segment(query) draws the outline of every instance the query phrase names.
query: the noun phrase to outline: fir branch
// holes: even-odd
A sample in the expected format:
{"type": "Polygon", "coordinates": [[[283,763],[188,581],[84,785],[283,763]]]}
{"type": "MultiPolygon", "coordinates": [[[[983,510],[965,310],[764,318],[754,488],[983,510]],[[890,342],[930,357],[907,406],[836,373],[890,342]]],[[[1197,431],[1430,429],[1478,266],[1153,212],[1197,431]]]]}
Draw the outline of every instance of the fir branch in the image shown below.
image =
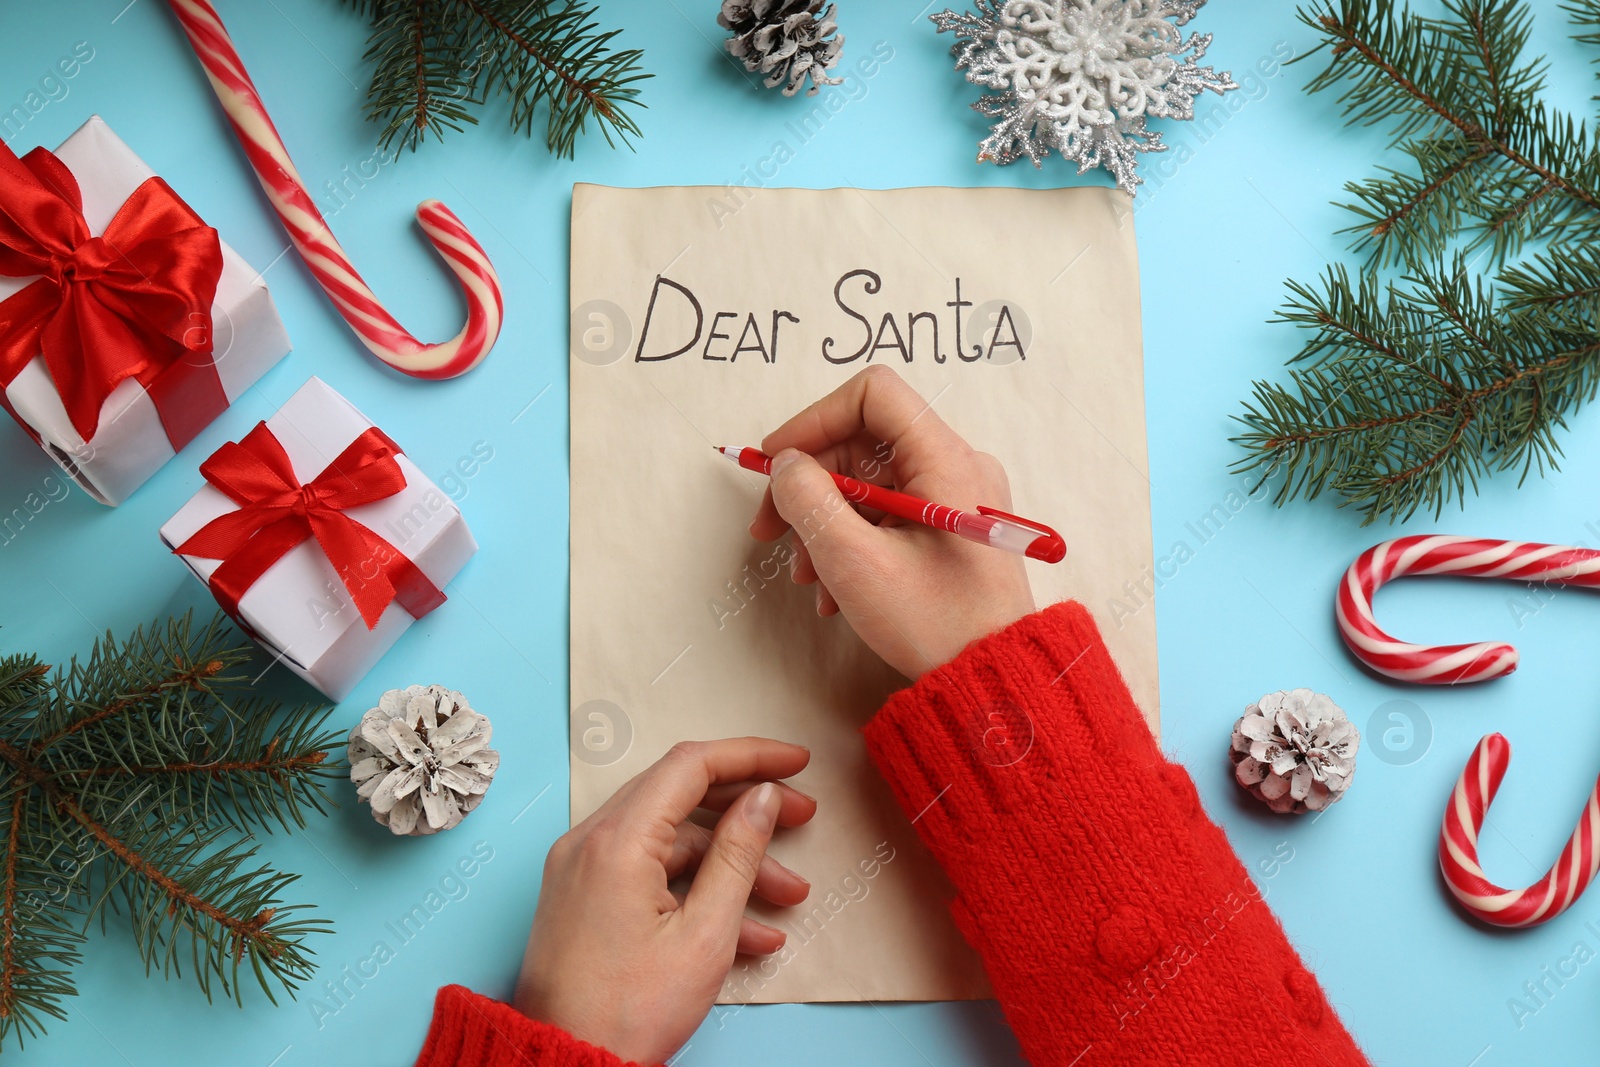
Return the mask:
{"type": "Polygon", "coordinates": [[[163,973],[181,973],[185,946],[202,993],[210,1000],[214,980],[225,994],[242,1004],[241,967],[248,960],[269,1000],[276,1002],[270,977],[291,992],[315,971],[300,941],[304,935],[327,927],[326,920],[298,920],[291,915],[299,906],[282,907],[278,894],[299,877],[265,868],[241,871],[241,866],[257,852],[240,841],[221,842],[221,831],[176,831],[159,817],[120,838],[67,797],[59,801],[62,810],[90,834],[126,876],[112,876],[112,885],[119,885],[134,923],[136,943],[149,971],[159,960],[163,973]]]}
{"type": "Polygon", "coordinates": [[[1307,85],[1310,92],[1340,86],[1348,120],[1365,124],[1391,123],[1396,140],[1415,163],[1415,174],[1386,169],[1383,176],[1346,186],[1358,201],[1348,206],[1363,220],[1348,229],[1381,266],[1419,254],[1440,255],[1458,232],[1468,234],[1470,247],[1488,242],[1497,261],[1515,253],[1529,237],[1590,225],[1600,206],[1600,175],[1594,139],[1564,116],[1550,114],[1534,97],[1544,89],[1544,61],[1525,63],[1522,58],[1532,20],[1521,0],[1446,0],[1449,19],[1421,19],[1389,0],[1342,0],[1301,11],[1301,19],[1324,34],[1332,61],[1307,85]]]}
{"type": "Polygon", "coordinates": [[[80,959],[85,935],[71,925],[62,906],[79,896],[77,863],[55,869],[51,852],[36,856],[19,847],[22,842],[44,832],[25,791],[18,790],[3,809],[6,850],[3,865],[3,892],[0,896],[0,1034],[15,1032],[20,1045],[44,1032],[44,1017],[66,1019],[64,999],[77,993],[69,974],[80,959]]]}
{"type": "Polygon", "coordinates": [[[307,810],[322,810],[322,783],[339,771],[326,757],[339,738],[322,730],[324,715],[313,706],[287,710],[252,695],[247,665],[251,652],[220,615],[199,629],[186,617],[140,630],[121,643],[107,635],[87,657],[51,674],[30,657],[0,658],[0,840],[0,1035],[36,1036],[46,1016],[63,1017],[62,999],[74,992],[69,976],[83,939],[77,923],[106,918],[106,905],[120,899],[148,969],[180,974],[187,959],[199,988],[242,1000],[241,976],[247,967],[271,1000],[277,987],[292,991],[313,972],[304,938],[326,926],[279,899],[296,877],[254,864],[247,834],[257,828],[304,826],[307,810]]]}
{"type": "MultiPolygon", "coordinates": [[[[1473,145],[1462,151],[1452,144],[1440,150],[1427,146],[1417,153],[1424,173],[1413,175],[1384,168],[1386,177],[1359,184],[1347,184],[1346,189],[1360,198],[1364,204],[1345,206],[1366,219],[1366,224],[1352,227],[1350,231],[1361,235],[1358,247],[1370,238],[1385,238],[1395,231],[1408,229],[1421,234],[1439,234],[1455,230],[1459,223],[1456,201],[1446,194],[1452,192],[1450,186],[1465,183],[1471,176],[1472,168],[1489,156],[1490,149],[1483,145],[1473,145]],[[1447,161],[1427,159],[1422,152],[1431,149],[1454,156],[1447,161]]],[[[1394,241],[1388,247],[1398,247],[1402,242],[1394,241]]],[[[1443,243],[1437,237],[1428,243],[1443,243]]]]}
{"type": "Polygon", "coordinates": [[[19,834],[29,795],[28,790],[18,789],[14,793],[7,825],[6,848],[3,870],[0,874],[0,1014],[7,1014],[15,995],[15,989],[19,976],[16,954],[19,867],[21,862],[19,834]]]}
{"type": "Polygon", "coordinates": [[[164,676],[120,697],[101,707],[94,707],[81,717],[73,719],[33,744],[30,757],[35,758],[58,743],[82,731],[91,729],[120,716],[128,711],[174,687],[194,688],[223,668],[220,661],[212,660],[198,666],[175,663],[164,676]]]}
{"type": "Polygon", "coordinates": [[[38,700],[47,689],[51,668],[30,655],[9,655],[0,658],[0,730],[9,731],[16,729],[19,722],[26,724],[37,712],[38,700]]]}
{"type": "MultiPolygon", "coordinates": [[[[1570,21],[1584,32],[1574,34],[1574,40],[1600,48],[1600,0],[1569,0],[1562,7],[1568,12],[1570,21]]],[[[1600,65],[1600,54],[1592,62],[1600,65]]],[[[1593,98],[1600,101],[1600,94],[1593,98]]],[[[1600,79],[1600,70],[1595,75],[1600,79]]]]}
{"type": "Polygon", "coordinates": [[[359,4],[374,22],[365,58],[375,64],[365,112],[370,120],[384,123],[378,144],[386,150],[398,140],[398,147],[415,150],[428,134],[442,140],[446,129],[460,131],[464,124],[478,122],[466,105],[482,103],[479,65],[458,53],[454,39],[440,30],[441,0],[409,0],[384,4],[359,4]]]}
{"type": "Polygon", "coordinates": [[[566,4],[551,12],[549,4],[510,0],[450,0],[472,11],[483,22],[487,36],[503,38],[501,45],[489,51],[489,70],[512,99],[512,128],[531,134],[540,105],[548,107],[547,148],[560,157],[572,157],[576,138],[591,118],[612,146],[614,134],[624,142],[640,132],[633,118],[622,108],[637,102],[638,91],[632,84],[650,76],[636,71],[643,52],[634,49],[611,53],[608,45],[620,30],[597,34],[591,20],[595,9],[566,4]]]}
{"type": "Polygon", "coordinates": [[[1310,81],[1311,92],[1338,87],[1350,122],[1390,124],[1409,165],[1351,185],[1355,247],[1370,254],[1356,277],[1336,266],[1313,286],[1290,282],[1290,299],[1278,319],[1305,330],[1287,383],[1257,382],[1236,439],[1248,452],[1235,468],[1284,474],[1277,501],[1334,492],[1372,521],[1384,514],[1394,521],[1462,499],[1489,473],[1517,469],[1521,477],[1557,467],[1565,418],[1600,389],[1600,249],[1600,144],[1582,122],[1549,110],[1536,96],[1544,87],[1544,63],[1522,60],[1533,22],[1521,0],[1445,0],[1446,18],[1425,20],[1389,0],[1325,0],[1300,15],[1322,34],[1329,65],[1310,81]],[[1473,249],[1485,250],[1498,270],[1493,286],[1470,273],[1473,249]],[[1523,263],[1507,262],[1535,235],[1549,243],[1523,263]],[[1387,281],[1386,266],[1404,264],[1402,278],[1387,281]]]}
{"type": "Polygon", "coordinates": [[[1506,305],[1509,310],[1549,315],[1572,331],[1580,332],[1600,332],[1600,248],[1591,243],[1582,243],[1535,255],[1526,262],[1510,266],[1500,274],[1506,293],[1506,305]]]}
{"type": "Polygon", "coordinates": [[[1446,502],[1463,497],[1488,472],[1521,468],[1522,475],[1556,465],[1560,449],[1553,435],[1568,413],[1600,387],[1600,336],[1554,328],[1548,319],[1511,311],[1485,287],[1470,282],[1460,259],[1438,265],[1378,294],[1370,273],[1353,284],[1342,267],[1332,268],[1319,289],[1292,285],[1293,298],[1278,318],[1310,332],[1298,358],[1314,365],[1291,373],[1289,384],[1259,383],[1240,420],[1246,431],[1236,438],[1250,452],[1237,469],[1288,474],[1277,494],[1278,503],[1333,491],[1361,509],[1369,523],[1383,513],[1402,520],[1425,508],[1438,515],[1446,502]]]}
{"type": "Polygon", "coordinates": [[[285,718],[257,702],[233,703],[216,693],[215,716],[194,726],[183,747],[164,759],[150,762],[95,766],[77,752],[64,757],[50,770],[56,780],[72,781],[71,788],[108,810],[139,796],[173,810],[189,812],[202,823],[216,820],[241,830],[304,827],[306,809],[323,811],[320,781],[342,773],[327,764],[328,750],[339,743],[339,737],[322,732],[321,717],[302,707],[285,718]]]}
{"type": "Polygon", "coordinates": [[[366,109],[369,119],[384,123],[380,145],[415,149],[430,131],[437,138],[476,120],[469,107],[484,104],[492,87],[509,99],[511,128],[531,135],[543,114],[547,147],[559,157],[572,157],[577,137],[593,122],[610,145],[640,134],[630,109],[642,106],[637,83],[650,76],[640,70],[643,53],[636,49],[611,50],[617,31],[600,32],[592,21],[596,9],[568,0],[345,0],[374,23],[366,58],[375,64],[366,109]]]}
{"type": "Polygon", "coordinates": [[[289,772],[307,769],[322,764],[326,758],[326,752],[283,754],[276,751],[278,739],[274,740],[259,759],[221,759],[190,763],[183,762],[153,766],[73,768],[60,772],[61,777],[93,777],[126,774],[134,776],[203,775],[218,778],[241,774],[264,774],[277,780],[289,772]]]}

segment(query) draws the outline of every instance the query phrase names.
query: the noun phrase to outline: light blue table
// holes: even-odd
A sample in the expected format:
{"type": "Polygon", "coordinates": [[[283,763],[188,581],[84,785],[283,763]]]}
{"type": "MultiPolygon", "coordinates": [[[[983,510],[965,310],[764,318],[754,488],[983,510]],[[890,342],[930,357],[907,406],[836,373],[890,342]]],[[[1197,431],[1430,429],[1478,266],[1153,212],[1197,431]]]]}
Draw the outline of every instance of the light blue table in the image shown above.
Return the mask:
{"type": "MultiPolygon", "coordinates": [[[[461,380],[425,386],[383,370],[357,345],[286,244],[179,33],[159,0],[8,1],[0,37],[0,117],[37,91],[43,106],[4,134],[17,147],[55,143],[97,111],[268,277],[296,351],[122,508],[108,512],[74,492],[1,547],[0,643],[58,661],[110,630],[207,602],[201,589],[157,543],[154,530],[198,486],[197,461],[271,411],[314,372],[380,419],[425,470],[441,476],[482,441],[494,454],[459,494],[483,550],[450,589],[451,604],[423,621],[334,714],[347,725],[388,685],[448,679],[494,715],[505,767],[486,804],[462,829],[428,841],[395,843],[353,802],[304,834],[267,840],[266,856],[303,877],[292,892],[336,921],[338,934],[315,941],[320,973],[298,1003],[208,1006],[188,981],[145,980],[121,922],[93,939],[69,1020],[8,1064],[284,1067],[410,1063],[426,1027],[433,988],[449,980],[505,995],[518,967],[545,849],[566,826],[566,271],[570,184],[709,184],[736,181],[804,103],[754,91],[721,55],[714,0],[605,0],[603,18],[648,52],[644,136],[633,153],[583,141],[576,162],[556,162],[490,115],[482,126],[373,172],[374,130],[359,117],[367,75],[362,21],[333,0],[219,4],[305,176],[330,204],[329,181],[347,190],[333,226],[377,290],[420,337],[442,337],[456,328],[457,301],[408,217],[423,197],[444,198],[480,236],[501,272],[509,303],[505,333],[487,364],[461,380]],[[356,981],[388,926],[439,886],[480,841],[494,856],[376,975],[356,981]],[[80,41],[94,58],[65,86],[39,82],[80,41]],[[348,991],[336,1002],[320,987],[331,979],[348,991]]],[[[1343,128],[1331,98],[1304,96],[1305,65],[1261,77],[1256,65],[1312,43],[1285,3],[1213,4],[1196,25],[1217,35],[1210,57],[1247,85],[1225,103],[1207,97],[1205,129],[1168,129],[1174,152],[1150,162],[1138,202],[1156,554],[1186,540],[1195,555],[1159,591],[1164,747],[1187,765],[1247,865],[1293,850],[1262,887],[1353,1030],[1378,1063],[1457,1065],[1592,1062],[1600,1034],[1600,963],[1580,968],[1518,1024],[1507,1002],[1585,945],[1600,950],[1600,898],[1592,894],[1562,919],[1531,932],[1500,936],[1469,925],[1446,902],[1432,854],[1447,789],[1480,734],[1502,728],[1517,746],[1516,762],[1483,839],[1487,869],[1507,883],[1531,882],[1558,851],[1600,765],[1600,614],[1583,594],[1563,594],[1518,623],[1516,587],[1420,580],[1384,595],[1384,621],[1416,641],[1512,636],[1526,665],[1512,679],[1456,692],[1383,685],[1354,666],[1330,625],[1333,583],[1359,550],[1387,534],[1327,505],[1250,503],[1204,543],[1188,527],[1234,488],[1230,420],[1253,377],[1276,375],[1295,338],[1267,320],[1287,278],[1310,279],[1341,251],[1340,185],[1370,172],[1384,138],[1343,128]],[[1361,725],[1396,698],[1433,737],[1421,759],[1387,763],[1366,750],[1351,796],[1319,821],[1275,819],[1234,790],[1224,757],[1231,720],[1261,692],[1303,684],[1331,693],[1361,725]]],[[[773,184],[878,186],[1072,183],[1070,167],[973,166],[982,120],[965,107],[973,95],[915,2],[842,1],[849,53],[886,41],[894,57],[783,169],[773,184]]],[[[685,1064],[1014,1064],[1016,1049],[994,1005],[762,1006],[704,1026],[680,1061],[685,1064]]],[[[1461,515],[1405,527],[1568,543],[1600,538],[1600,428],[1585,414],[1565,438],[1564,473],[1517,487],[1500,477],[1461,515]]],[[[1594,83],[1553,2],[1541,2],[1535,46],[1551,54],[1559,103],[1587,112],[1594,83]]],[[[8,513],[53,470],[17,431],[1,428],[0,513],[8,513]]],[[[1271,1063],[1276,1019],[1240,1019],[1240,1045],[1271,1063]]],[[[827,220],[815,220],[797,240],[827,240],[827,220]]],[[[974,240],[1005,240],[1007,219],[974,240]]]]}

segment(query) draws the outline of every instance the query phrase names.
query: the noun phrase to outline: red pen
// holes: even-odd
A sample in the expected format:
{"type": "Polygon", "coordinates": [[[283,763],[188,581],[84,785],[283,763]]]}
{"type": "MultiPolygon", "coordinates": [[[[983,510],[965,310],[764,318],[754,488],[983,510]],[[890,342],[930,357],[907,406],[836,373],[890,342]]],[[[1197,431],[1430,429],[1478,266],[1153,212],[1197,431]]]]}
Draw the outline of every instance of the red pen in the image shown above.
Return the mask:
{"type": "MultiPolygon", "coordinates": [[[[906,520],[949,532],[969,540],[1050,563],[1060,562],[1066,554],[1064,539],[1050,527],[985,506],[978,506],[977,515],[838,474],[833,472],[832,477],[846,499],[906,520]]],[[[770,476],[772,459],[754,448],[712,446],[745,469],[770,476]]]]}

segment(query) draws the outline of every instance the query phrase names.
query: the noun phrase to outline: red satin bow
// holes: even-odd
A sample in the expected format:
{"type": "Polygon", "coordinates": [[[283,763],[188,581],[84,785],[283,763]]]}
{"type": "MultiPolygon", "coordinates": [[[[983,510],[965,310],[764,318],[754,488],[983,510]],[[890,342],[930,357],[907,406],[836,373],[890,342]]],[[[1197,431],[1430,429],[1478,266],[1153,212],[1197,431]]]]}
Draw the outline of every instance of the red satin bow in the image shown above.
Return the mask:
{"type": "Polygon", "coordinates": [[[223,561],[210,578],[210,585],[221,607],[237,619],[239,601],[267,569],[300,543],[314,536],[351,595],[370,631],[388,605],[396,600],[416,619],[444,603],[445,596],[403,552],[343,512],[351,508],[395,495],[407,482],[395,458],[401,451],[379,428],[368,428],[311,482],[301,485],[285,451],[265,423],[260,423],[241,442],[225,444],[200,466],[205,479],[240,506],[212,520],[173,551],[179,554],[223,561]]]}
{"type": "Polygon", "coordinates": [[[219,237],[159,178],[149,178],[129,197],[100,237],[90,235],[77,180],[59,159],[41,147],[22,159],[0,144],[0,276],[39,278],[0,304],[0,391],[41,351],[74,428],[87,441],[96,433],[104,401],[122,381],[134,377],[152,397],[174,450],[182,447],[228,405],[214,362],[211,309],[223,265],[219,237]]]}

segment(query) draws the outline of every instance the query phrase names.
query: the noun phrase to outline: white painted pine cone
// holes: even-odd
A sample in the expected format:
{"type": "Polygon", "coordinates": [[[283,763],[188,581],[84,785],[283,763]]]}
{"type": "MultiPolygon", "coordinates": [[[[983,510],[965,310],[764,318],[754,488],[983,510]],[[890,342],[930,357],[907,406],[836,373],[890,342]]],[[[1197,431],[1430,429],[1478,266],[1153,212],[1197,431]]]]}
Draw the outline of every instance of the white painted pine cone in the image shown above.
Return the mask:
{"type": "Polygon", "coordinates": [[[489,719],[471,708],[462,694],[438,685],[416,686],[384,692],[377,707],[369,709],[351,732],[348,756],[359,799],[369,803],[375,819],[397,835],[422,836],[453,828],[481,802],[499,764],[499,753],[487,747],[493,734],[489,719]]]}
{"type": "Polygon", "coordinates": [[[1303,688],[1268,694],[1249,707],[1234,726],[1230,754],[1237,782],[1279,814],[1323,810],[1343,797],[1353,777],[1360,736],[1346,715],[1328,696],[1303,688]]]}
{"type": "Polygon", "coordinates": [[[815,95],[821,85],[839,85],[843,79],[828,75],[827,71],[837,64],[845,38],[837,33],[834,4],[821,0],[724,0],[717,22],[732,33],[726,44],[729,54],[742,61],[747,71],[766,73],[765,85],[771,89],[783,85],[782,95],[795,96],[809,76],[812,84],[806,95],[815,95]]]}

